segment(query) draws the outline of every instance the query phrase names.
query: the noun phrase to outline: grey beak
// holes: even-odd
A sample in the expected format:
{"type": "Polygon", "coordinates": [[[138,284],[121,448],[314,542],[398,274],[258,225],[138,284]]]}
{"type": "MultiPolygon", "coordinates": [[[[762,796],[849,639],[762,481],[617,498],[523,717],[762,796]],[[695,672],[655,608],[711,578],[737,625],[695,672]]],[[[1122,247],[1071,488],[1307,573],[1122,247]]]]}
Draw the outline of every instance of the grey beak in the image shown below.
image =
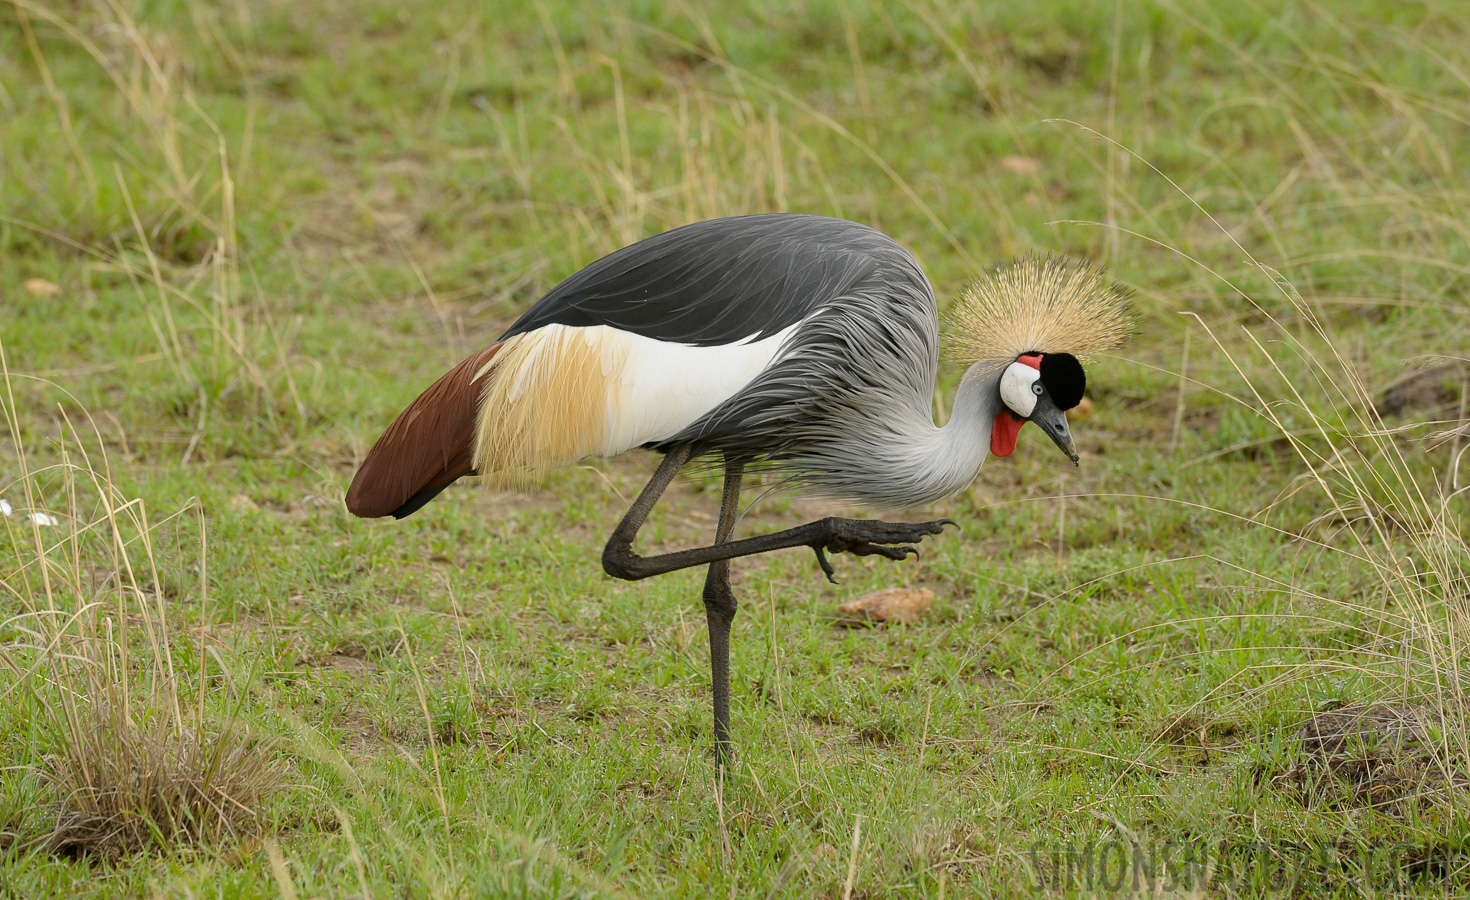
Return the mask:
{"type": "Polygon", "coordinates": [[[1058,409],[1047,393],[1038,397],[1029,420],[1037,425],[1071,460],[1075,464],[1079,464],[1079,456],[1070,432],[1065,412],[1058,409]]]}

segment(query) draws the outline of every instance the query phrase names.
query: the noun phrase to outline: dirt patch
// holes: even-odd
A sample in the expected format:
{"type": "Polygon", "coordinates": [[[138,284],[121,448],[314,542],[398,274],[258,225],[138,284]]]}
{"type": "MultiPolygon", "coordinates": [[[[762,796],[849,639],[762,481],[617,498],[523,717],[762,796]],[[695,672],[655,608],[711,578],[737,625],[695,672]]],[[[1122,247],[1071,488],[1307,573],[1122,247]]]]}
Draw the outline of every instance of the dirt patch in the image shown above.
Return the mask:
{"type": "Polygon", "coordinates": [[[1400,815],[1409,805],[1469,787],[1470,780],[1458,766],[1441,758],[1433,734],[1440,714],[1426,706],[1374,703],[1317,713],[1297,730],[1295,737],[1304,758],[1272,781],[1297,789],[1305,805],[1325,804],[1330,807],[1368,806],[1400,815]]]}
{"type": "Polygon", "coordinates": [[[364,678],[373,673],[374,666],[360,655],[356,655],[340,652],[335,652],[314,660],[304,661],[304,664],[315,668],[335,670],[353,676],[364,678]]]}
{"type": "Polygon", "coordinates": [[[1470,376],[1470,364],[1458,359],[1439,361],[1403,374],[1381,389],[1374,401],[1375,407],[1380,416],[1387,418],[1410,413],[1426,414],[1432,418],[1440,418],[1462,412],[1462,395],[1466,381],[1470,376]]]}
{"type": "Polygon", "coordinates": [[[890,747],[899,744],[905,736],[906,730],[902,721],[896,717],[886,716],[865,723],[853,733],[852,741],[854,744],[881,747],[890,747]]]}

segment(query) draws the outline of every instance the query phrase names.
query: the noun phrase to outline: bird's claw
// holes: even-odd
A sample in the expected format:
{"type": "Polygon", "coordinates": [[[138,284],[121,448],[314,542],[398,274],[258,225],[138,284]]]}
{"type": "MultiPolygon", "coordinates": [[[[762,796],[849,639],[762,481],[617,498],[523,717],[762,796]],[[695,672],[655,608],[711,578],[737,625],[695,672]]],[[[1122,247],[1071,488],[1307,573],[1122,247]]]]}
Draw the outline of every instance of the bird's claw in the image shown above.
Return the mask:
{"type": "Polygon", "coordinates": [[[836,584],[838,583],[835,577],[835,569],[826,555],[825,548],[822,544],[815,544],[813,547],[818,563],[829,583],[836,584]]]}
{"type": "Polygon", "coordinates": [[[956,521],[947,518],[925,523],[842,522],[827,536],[811,544],[819,565],[830,583],[836,584],[835,569],[826,553],[849,553],[856,556],[880,556],[897,561],[905,560],[910,554],[916,559],[921,558],[920,549],[913,544],[900,542],[921,540],[927,536],[941,534],[945,525],[960,527],[956,521]]]}
{"type": "Polygon", "coordinates": [[[952,519],[946,517],[936,521],[936,524],[940,526],[940,530],[942,531],[943,527],[949,525],[954,526],[959,533],[963,533],[963,528],[959,523],[952,519]]]}

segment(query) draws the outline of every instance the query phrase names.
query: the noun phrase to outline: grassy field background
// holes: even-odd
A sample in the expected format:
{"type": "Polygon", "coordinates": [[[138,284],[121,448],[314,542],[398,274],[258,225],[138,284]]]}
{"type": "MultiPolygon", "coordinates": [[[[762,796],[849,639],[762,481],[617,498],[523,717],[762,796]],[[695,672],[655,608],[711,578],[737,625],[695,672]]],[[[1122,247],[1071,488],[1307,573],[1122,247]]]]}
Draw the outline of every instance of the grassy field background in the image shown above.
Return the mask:
{"type": "MultiPolygon", "coordinates": [[[[4,356],[0,565],[0,893],[15,896],[284,897],[960,897],[1133,888],[1139,854],[1178,891],[1325,896],[1461,892],[1470,880],[1463,671],[1470,612],[1463,493],[1470,312],[1470,20],[1455,0],[1207,3],[1196,0],[720,3],[2,0],[0,4],[0,332],[4,356]],[[1095,258],[1135,292],[1137,338],[1090,368],[1092,415],[1076,424],[1080,470],[1031,432],[963,496],[910,517],[951,516],[963,524],[906,565],[840,557],[835,588],[797,551],[738,563],[732,656],[736,767],[723,786],[714,780],[699,572],[625,585],[600,572],[600,545],[655,463],[642,452],[558,472],[530,494],[455,490],[403,523],[353,520],[340,501],[358,460],[401,407],[563,277],[632,240],[705,217],[780,210],[843,215],[887,230],[920,257],[944,304],[973,275],[1021,252],[1095,258]],[[932,588],[936,613],[908,627],[840,628],[835,604],[892,585],[932,588]]],[[[670,550],[708,540],[719,497],[716,479],[682,477],[643,539],[670,550]]],[[[743,533],[795,525],[831,507],[777,495],[751,509],[743,533]]],[[[942,418],[958,372],[949,369],[935,397],[942,418]]]]}

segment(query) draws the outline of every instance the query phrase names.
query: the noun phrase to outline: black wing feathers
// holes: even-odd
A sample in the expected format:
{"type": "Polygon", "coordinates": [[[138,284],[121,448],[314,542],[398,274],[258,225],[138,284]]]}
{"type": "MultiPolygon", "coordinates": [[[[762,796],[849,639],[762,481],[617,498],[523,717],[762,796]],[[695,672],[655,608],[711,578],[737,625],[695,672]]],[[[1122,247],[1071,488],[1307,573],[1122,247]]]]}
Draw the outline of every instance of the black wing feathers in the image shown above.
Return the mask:
{"type": "Polygon", "coordinates": [[[657,235],[616,251],[571,276],[534,304],[501,338],[556,324],[581,327],[606,325],[661,341],[710,346],[766,337],[794,324],[869,275],[880,261],[876,258],[899,249],[891,239],[869,227],[839,219],[793,214],[736,217],[700,222],[657,235]]]}

